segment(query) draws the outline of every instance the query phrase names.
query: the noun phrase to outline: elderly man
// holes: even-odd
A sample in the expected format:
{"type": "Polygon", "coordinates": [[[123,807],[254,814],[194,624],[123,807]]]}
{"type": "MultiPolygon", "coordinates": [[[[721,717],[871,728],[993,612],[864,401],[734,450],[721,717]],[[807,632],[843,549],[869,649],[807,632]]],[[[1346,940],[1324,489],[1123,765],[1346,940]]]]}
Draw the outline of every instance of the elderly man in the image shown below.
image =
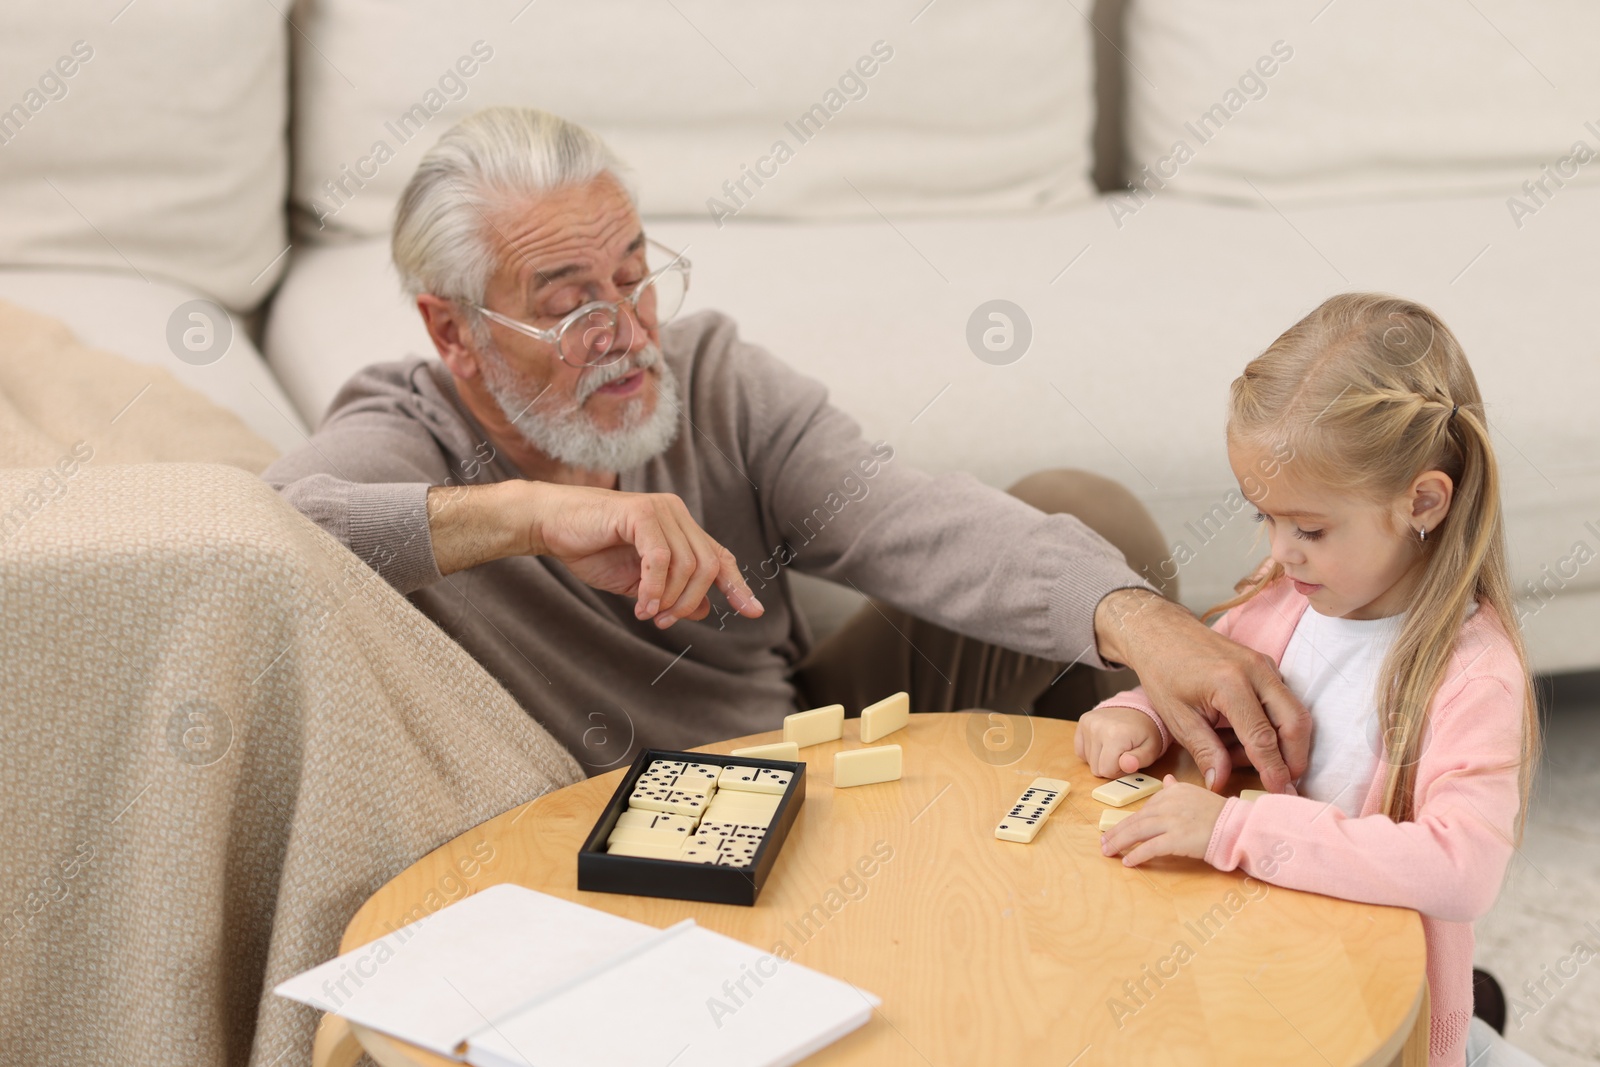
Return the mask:
{"type": "Polygon", "coordinates": [[[835,701],[849,708],[905,688],[918,712],[981,706],[1016,712],[1044,705],[1073,716],[1113,690],[1107,667],[1136,669],[1172,732],[1220,789],[1233,761],[1214,728],[1224,717],[1273,790],[1305,770],[1310,720],[1265,658],[1216,635],[1141,579],[1124,555],[1153,574],[1163,546],[1152,521],[1124,488],[1079,472],[1044,472],[1003,493],[964,475],[933,477],[912,468],[828,402],[825,389],[739,337],[732,320],[710,311],[672,321],[687,288],[687,261],[645,234],[620,163],[592,133],[541,111],[501,108],[478,113],[448,132],[421,162],[399,202],[391,250],[441,358],[372,365],[345,385],[312,441],[264,474],[291,503],[351,549],[463,645],[593,772],[617,764],[641,746],[682,747],[777,727],[784,713],[835,701]],[[844,629],[816,648],[790,594],[788,567],[854,587],[873,599],[844,629]]]}

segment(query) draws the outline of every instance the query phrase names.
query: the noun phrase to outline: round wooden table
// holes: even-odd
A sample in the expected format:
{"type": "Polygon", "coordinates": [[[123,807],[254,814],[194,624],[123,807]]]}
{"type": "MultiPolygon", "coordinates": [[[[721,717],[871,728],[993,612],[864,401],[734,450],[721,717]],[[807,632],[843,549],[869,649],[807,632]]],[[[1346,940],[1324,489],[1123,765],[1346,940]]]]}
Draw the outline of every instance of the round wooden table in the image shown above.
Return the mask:
{"type": "MultiPolygon", "coordinates": [[[[625,770],[589,779],[496,817],[433,852],[386,885],[359,910],[345,931],[341,951],[351,951],[402,924],[490,884],[509,881],[659,927],[686,918],[770,952],[782,946],[799,962],[875,993],[884,1003],[867,1025],[806,1061],[808,1065],[1013,1065],[1314,1064],[1329,1067],[1425,1063],[1428,1023],[1424,941],[1417,913],[1282,889],[1192,860],[1163,859],[1133,870],[1099,853],[1097,780],[1073,752],[1074,723],[979,712],[913,715],[910,726],[886,740],[905,747],[903,780],[836,791],[831,784],[833,752],[858,746],[858,720],[847,720],[843,740],[802,750],[808,764],[806,803],[754,908],[577,891],[575,854],[625,770]],[[993,828],[1024,788],[1038,775],[1070,780],[1071,791],[1031,845],[998,841],[993,828]]],[[[354,1026],[363,1047],[384,1067],[443,1064],[449,1062],[354,1026]]],[[[1198,782],[1193,761],[1180,751],[1150,770],[1198,782]]],[[[781,739],[773,732],[704,747],[709,753],[781,739]]]]}

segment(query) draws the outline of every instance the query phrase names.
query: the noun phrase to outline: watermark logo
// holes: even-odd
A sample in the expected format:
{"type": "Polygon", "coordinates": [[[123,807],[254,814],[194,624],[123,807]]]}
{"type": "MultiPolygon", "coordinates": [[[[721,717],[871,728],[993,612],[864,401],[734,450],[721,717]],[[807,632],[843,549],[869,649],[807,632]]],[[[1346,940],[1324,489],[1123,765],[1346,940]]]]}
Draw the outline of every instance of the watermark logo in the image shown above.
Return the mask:
{"type": "Polygon", "coordinates": [[[868,894],[870,879],[894,858],[894,848],[887,842],[879,839],[872,847],[870,854],[862,854],[811,907],[784,924],[782,937],[773,946],[770,952],[758,958],[754,965],[741,964],[740,974],[725,981],[718,992],[707,997],[705,1006],[716,1029],[721,1029],[726,1019],[734,1015],[758,993],[765,983],[777,974],[782,965],[794,959],[799,949],[819,935],[831,920],[848,906],[863,899],[868,894]]]}
{"type": "Polygon", "coordinates": [[[709,197],[706,201],[707,214],[720,230],[728,219],[738,215],[767,183],[778,176],[782,167],[795,157],[798,149],[820,134],[827,124],[850,103],[865,99],[869,92],[868,80],[893,58],[895,49],[885,41],[879,39],[872,46],[869,54],[864,54],[839,77],[836,87],[828,88],[820,100],[783,125],[787,137],[777,137],[766,152],[750,164],[741,164],[738,174],[724,182],[721,189],[723,198],[709,197]]]}
{"type": "Polygon", "coordinates": [[[375,978],[382,966],[392,959],[422,928],[423,923],[442,908],[475,892],[472,882],[496,862],[497,855],[492,842],[481,838],[464,852],[456,848],[454,857],[442,875],[397,918],[387,921],[387,935],[365,946],[356,953],[338,958],[338,974],[323,981],[322,992],[336,1011],[355,998],[367,980],[375,978]]]}
{"type": "MultiPolygon", "coordinates": [[[[1506,204],[1513,227],[1519,230],[1526,224],[1526,219],[1539,213],[1568,182],[1577,178],[1581,169],[1597,158],[1597,152],[1586,140],[1578,139],[1573,142],[1567,154],[1551,164],[1542,164],[1539,176],[1523,182],[1518,193],[1507,198],[1506,204]]],[[[1600,140],[1600,127],[1593,120],[1584,123],[1585,130],[1600,140]]]]}
{"type": "MultiPolygon", "coordinates": [[[[779,542],[768,556],[754,564],[746,562],[740,564],[740,570],[758,598],[766,590],[769,583],[776,582],[784,567],[791,565],[805,547],[822,535],[832,522],[852,504],[860,505],[870,494],[870,481],[896,456],[891,444],[880,440],[871,446],[870,455],[861,457],[854,465],[846,467],[839,480],[808,513],[789,520],[787,526],[797,537],[779,542]]],[[[710,597],[719,630],[725,629],[728,619],[738,616],[719,591],[713,590],[710,597]]]]}
{"type": "Polygon", "coordinates": [[[210,300],[194,299],[178,306],[169,317],[166,329],[168,347],[179,360],[192,365],[203,366],[214,363],[223,357],[230,347],[233,333],[231,318],[224,309],[210,300]]]}
{"type": "Polygon", "coordinates": [[[1239,77],[1235,85],[1226,89],[1219,100],[1182,126],[1188,137],[1175,138],[1167,155],[1142,166],[1138,174],[1130,180],[1126,192],[1105,198],[1111,219],[1119,230],[1125,225],[1126,219],[1136,214],[1145,206],[1194,159],[1200,150],[1218,136],[1226,125],[1250,103],[1264,98],[1269,92],[1268,82],[1294,55],[1294,47],[1279,39],[1239,77]]]}
{"type": "Polygon", "coordinates": [[[1429,356],[1435,340],[1435,330],[1432,323],[1426,319],[1396,312],[1389,316],[1392,325],[1386,327],[1381,337],[1380,355],[1394,368],[1403,368],[1412,366],[1429,356]]]}
{"type": "Polygon", "coordinates": [[[470,53],[459,56],[453,65],[444,70],[422,96],[392,119],[384,122],[383,129],[388,136],[375,138],[367,153],[348,163],[340,165],[338,174],[325,180],[321,187],[321,198],[311,197],[307,206],[314,215],[319,230],[325,228],[326,221],[340,213],[369,183],[377,178],[381,168],[396,157],[399,149],[421,135],[424,127],[450,103],[458,103],[466,99],[470,91],[469,81],[494,57],[494,49],[481,39],[471,44],[470,53]]]}
{"type": "Polygon", "coordinates": [[[20,533],[31,519],[56,500],[61,499],[67,492],[70,479],[94,457],[94,447],[81,439],[73,445],[70,453],[64,454],[53,467],[47,468],[21,495],[6,503],[0,503],[0,544],[4,544],[20,533]]]}
{"type": "MultiPolygon", "coordinates": [[[[1184,935],[1174,941],[1168,953],[1141,967],[1139,973],[1123,981],[1119,990],[1107,998],[1106,1007],[1118,1030],[1152,1003],[1165,984],[1176,979],[1184,967],[1196,959],[1201,949],[1222,934],[1231,920],[1250,904],[1266,898],[1271,887],[1253,877],[1245,877],[1238,889],[1230,889],[1218,903],[1197,918],[1183,922],[1184,935]]],[[[1279,866],[1292,860],[1295,851],[1285,842],[1276,842],[1263,862],[1263,877],[1274,877],[1279,866]]]]}
{"type": "Polygon", "coordinates": [[[174,709],[167,722],[166,737],[169,748],[180,761],[195,766],[208,766],[222,759],[231,748],[233,729],[230,717],[214,705],[202,700],[187,702],[174,709]]]}
{"type": "Polygon", "coordinates": [[[1569,552],[1553,561],[1541,564],[1539,578],[1524,580],[1523,590],[1514,606],[1517,624],[1521,627],[1540,612],[1580,576],[1581,570],[1600,557],[1600,520],[1585,521],[1584,530],[1595,539],[1592,544],[1587,538],[1580,538],[1573,543],[1569,552]]]}
{"type": "Polygon", "coordinates": [[[1031,320],[1020,306],[1008,300],[994,299],[979,305],[969,317],[966,328],[966,339],[969,348],[978,359],[992,365],[1003,366],[1015,363],[1025,355],[1031,343],[1032,335],[1031,320]]]}
{"type": "Polygon", "coordinates": [[[87,840],[78,844],[72,854],[59,860],[59,875],[54,869],[47,867],[32,882],[38,887],[29,891],[21,902],[0,914],[0,947],[6,946],[27,932],[34,920],[47,911],[52,905],[61,903],[70,897],[73,880],[94,863],[97,855],[94,845],[87,840]]]}
{"type": "Polygon", "coordinates": [[[1551,963],[1541,964],[1539,978],[1525,980],[1521,987],[1522,997],[1513,995],[1508,998],[1511,1017],[1518,1030],[1523,1029],[1527,1021],[1555,1002],[1568,984],[1578,978],[1580,969],[1593,960],[1600,957],[1600,926],[1592,920],[1585,923],[1583,929],[1586,936],[1575,940],[1570,951],[1551,963]]]}
{"type": "Polygon", "coordinates": [[[1009,766],[1021,760],[1030,750],[1034,734],[1031,717],[1024,715],[1008,715],[992,711],[985,714],[972,714],[967,717],[966,740],[970,751],[981,761],[993,766],[1009,766]]]}
{"type": "Polygon", "coordinates": [[[611,709],[589,711],[586,716],[585,728],[581,736],[583,751],[579,758],[582,763],[593,768],[607,768],[615,765],[628,757],[632,751],[635,733],[634,726],[628,711],[614,704],[611,709]]]}
{"type": "Polygon", "coordinates": [[[69,54],[61,54],[51,66],[46,68],[37,79],[36,86],[30,86],[22,93],[21,98],[8,106],[0,101],[0,147],[5,147],[22,132],[23,128],[48,105],[66,99],[70,89],[69,82],[95,55],[94,49],[87,41],[79,40],[73,43],[69,54]]]}

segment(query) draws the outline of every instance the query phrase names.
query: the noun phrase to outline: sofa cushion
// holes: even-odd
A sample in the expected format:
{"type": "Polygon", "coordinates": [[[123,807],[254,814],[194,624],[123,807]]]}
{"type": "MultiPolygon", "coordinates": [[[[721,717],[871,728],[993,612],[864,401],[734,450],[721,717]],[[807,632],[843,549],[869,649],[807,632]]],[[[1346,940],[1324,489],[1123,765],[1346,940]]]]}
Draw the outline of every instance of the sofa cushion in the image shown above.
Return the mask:
{"type": "MultiPolygon", "coordinates": [[[[61,321],[83,344],[115,355],[132,364],[153,368],[229,412],[280,454],[304,442],[306,426],[247,335],[244,318],[197,305],[198,292],[161,282],[147,282],[124,272],[69,270],[0,270],[0,300],[61,321]]],[[[198,455],[171,457],[198,460],[198,455]]]]}
{"type": "Polygon", "coordinates": [[[227,464],[258,474],[277,457],[279,451],[243,424],[237,416],[174,380],[167,372],[83,345],[62,322],[0,300],[0,347],[9,357],[0,363],[0,467],[51,467],[59,474],[38,498],[5,501],[3,537],[61,490],[84,463],[205,462],[227,464]]]}
{"type": "Polygon", "coordinates": [[[317,236],[386,234],[398,196],[424,150],[457,120],[486,105],[537,106],[592,127],[639,172],[644,211],[701,218],[811,217],[1026,208],[1082,200],[1089,195],[1092,82],[1088,26],[1072,6],[1037,0],[939,0],[921,9],[898,1],[825,0],[804,4],[753,5],[724,0],[545,2],[518,0],[465,6],[441,0],[321,0],[305,6],[304,38],[297,41],[294,196],[317,236]]]}
{"type": "Polygon", "coordinates": [[[0,230],[0,266],[92,267],[125,272],[146,281],[176,280],[239,310],[253,309],[271,290],[284,265],[288,26],[272,4],[219,4],[201,0],[141,0],[97,7],[91,18],[82,4],[32,4],[25,17],[11,16],[0,39],[0,68],[8,72],[0,102],[0,201],[6,204],[6,223],[0,230]]]}
{"type": "Polygon", "coordinates": [[[1359,196],[1471,191],[1521,198],[1534,211],[1567,183],[1595,184],[1600,171],[1600,64],[1594,63],[1593,44],[1600,39],[1600,7],[1586,0],[1554,0],[1531,9],[1512,0],[1242,0],[1221,4],[1196,0],[1139,0],[1129,5],[1126,48],[1133,70],[1127,75],[1130,176],[1146,182],[1145,165],[1157,179],[1150,190],[1162,196],[1161,182],[1182,193],[1284,203],[1359,196]],[[1546,192],[1527,193],[1521,185],[1543,180],[1546,192]]]}
{"type": "MultiPolygon", "coordinates": [[[[1487,397],[1505,481],[1516,591],[1525,598],[1530,638],[1545,669],[1600,665],[1592,634],[1600,604],[1600,474],[1592,398],[1600,392],[1600,365],[1586,320],[1593,279],[1580,268],[1600,221],[1600,190],[1572,190],[1520,233],[1510,228],[1499,196],[1294,209],[1287,211],[1159,197],[1118,230],[1101,203],[1036,217],[781,224],[656,223],[650,232],[694,261],[688,308],[718,307],[737,319],[743,335],[828,385],[834,401],[908,461],[932,470],[966,469],[998,487],[1044,467],[1079,466],[1119,479],[1147,502],[1167,538],[1185,602],[1198,609],[1217,603],[1264,553],[1227,465],[1222,435],[1228,385],[1249,359],[1324,298],[1343,289],[1389,290],[1431,304],[1459,335],[1487,397]],[[979,359],[969,340],[975,310],[998,297],[1018,304],[1031,323],[1031,344],[1012,362],[979,359]]],[[[382,240],[340,249],[312,249],[293,269],[273,310],[265,346],[269,362],[310,419],[318,417],[343,379],[366,363],[432,352],[415,312],[399,299],[382,240]]]]}

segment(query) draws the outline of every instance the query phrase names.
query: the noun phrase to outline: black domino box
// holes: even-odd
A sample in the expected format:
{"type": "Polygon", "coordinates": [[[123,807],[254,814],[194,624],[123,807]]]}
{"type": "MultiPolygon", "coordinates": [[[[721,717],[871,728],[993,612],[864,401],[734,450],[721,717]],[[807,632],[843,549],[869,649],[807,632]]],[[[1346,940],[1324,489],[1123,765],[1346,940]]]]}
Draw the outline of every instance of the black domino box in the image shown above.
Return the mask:
{"type": "Polygon", "coordinates": [[[578,854],[577,888],[581,890],[753,906],[804,801],[806,763],[688,752],[648,749],[641,752],[620,782],[578,854]],[[611,855],[605,851],[606,842],[646,767],[658,760],[693,762],[721,766],[757,767],[792,772],[792,778],[749,867],[736,867],[642,857],[611,855]]]}

